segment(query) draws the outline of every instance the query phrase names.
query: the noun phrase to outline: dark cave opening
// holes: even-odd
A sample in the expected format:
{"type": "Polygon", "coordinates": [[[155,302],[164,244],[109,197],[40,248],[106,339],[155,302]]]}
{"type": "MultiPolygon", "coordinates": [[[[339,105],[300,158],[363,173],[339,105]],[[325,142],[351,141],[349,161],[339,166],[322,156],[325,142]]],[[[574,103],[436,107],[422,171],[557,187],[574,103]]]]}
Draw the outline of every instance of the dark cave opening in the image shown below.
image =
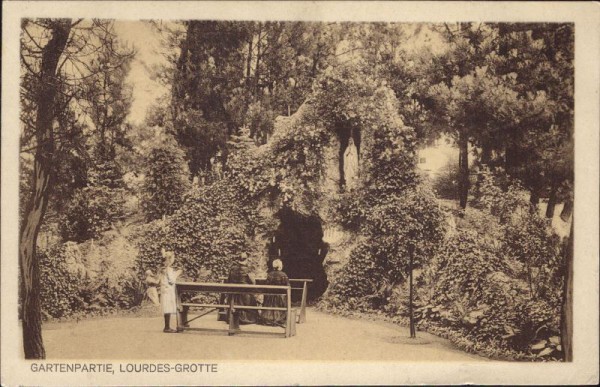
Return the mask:
{"type": "MultiPolygon", "coordinates": [[[[271,271],[271,264],[274,259],[280,258],[283,263],[283,271],[292,279],[312,279],[313,281],[308,287],[308,300],[315,300],[325,292],[329,283],[322,263],[328,251],[328,244],[322,241],[323,231],[320,218],[316,216],[305,216],[284,207],[276,215],[280,220],[280,224],[269,244],[269,259],[268,266],[271,271]]],[[[301,297],[301,292],[293,292],[292,301],[299,301],[301,297]]]]}

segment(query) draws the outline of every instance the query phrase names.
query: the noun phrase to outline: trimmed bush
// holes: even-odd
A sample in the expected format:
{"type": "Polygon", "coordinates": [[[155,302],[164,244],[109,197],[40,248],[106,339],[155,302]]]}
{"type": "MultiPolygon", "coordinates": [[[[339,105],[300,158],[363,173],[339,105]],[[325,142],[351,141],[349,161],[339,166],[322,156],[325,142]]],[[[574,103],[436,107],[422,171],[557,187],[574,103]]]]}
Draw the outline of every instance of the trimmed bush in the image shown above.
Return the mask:
{"type": "Polygon", "coordinates": [[[144,182],[142,187],[141,204],[147,219],[148,220],[160,219],[164,215],[171,215],[180,207],[183,202],[185,193],[187,192],[190,186],[188,169],[184,159],[184,152],[173,144],[172,141],[165,141],[151,149],[146,159],[146,166],[144,182]]]}

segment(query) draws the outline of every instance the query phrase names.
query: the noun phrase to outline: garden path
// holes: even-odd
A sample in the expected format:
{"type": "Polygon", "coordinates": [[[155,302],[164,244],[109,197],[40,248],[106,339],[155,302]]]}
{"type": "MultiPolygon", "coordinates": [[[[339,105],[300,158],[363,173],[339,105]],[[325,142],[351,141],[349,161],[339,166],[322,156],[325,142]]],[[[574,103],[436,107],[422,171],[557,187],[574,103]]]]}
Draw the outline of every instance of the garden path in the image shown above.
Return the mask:
{"type": "MultiPolygon", "coordinates": [[[[411,344],[408,338],[408,328],[389,323],[347,318],[328,314],[309,308],[306,323],[297,325],[297,335],[287,339],[272,336],[244,334],[228,337],[226,332],[207,332],[189,331],[178,334],[162,334],[162,318],[157,309],[155,317],[122,317],[93,319],[76,322],[50,323],[44,325],[43,336],[48,359],[80,359],[147,360],[167,359],[222,360],[260,360],[275,359],[279,360],[390,361],[459,361],[464,362],[481,361],[487,359],[460,351],[448,341],[426,333],[418,332],[417,344],[411,344]]],[[[216,316],[208,316],[200,319],[202,327],[225,329],[225,323],[216,321],[216,316]]],[[[242,326],[242,330],[257,330],[267,332],[282,332],[282,329],[254,325],[242,326]]]]}

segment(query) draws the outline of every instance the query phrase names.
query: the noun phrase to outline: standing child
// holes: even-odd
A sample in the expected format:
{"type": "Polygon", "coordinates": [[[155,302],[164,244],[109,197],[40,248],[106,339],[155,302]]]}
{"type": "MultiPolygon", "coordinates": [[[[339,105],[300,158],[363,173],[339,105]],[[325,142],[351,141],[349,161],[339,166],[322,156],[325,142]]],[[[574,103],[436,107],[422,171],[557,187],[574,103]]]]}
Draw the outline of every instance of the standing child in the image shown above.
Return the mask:
{"type": "Polygon", "coordinates": [[[168,333],[176,333],[177,331],[170,328],[170,314],[177,314],[175,284],[177,277],[181,274],[181,270],[174,270],[172,266],[175,259],[174,253],[171,251],[165,251],[163,248],[162,253],[165,266],[161,278],[161,296],[160,294],[162,308],[164,316],[164,322],[165,324],[163,332],[168,333]]]}
{"type": "Polygon", "coordinates": [[[160,304],[157,286],[160,282],[154,275],[153,270],[146,270],[146,276],[145,281],[148,287],[146,293],[146,294],[149,299],[155,306],[160,304]]]}

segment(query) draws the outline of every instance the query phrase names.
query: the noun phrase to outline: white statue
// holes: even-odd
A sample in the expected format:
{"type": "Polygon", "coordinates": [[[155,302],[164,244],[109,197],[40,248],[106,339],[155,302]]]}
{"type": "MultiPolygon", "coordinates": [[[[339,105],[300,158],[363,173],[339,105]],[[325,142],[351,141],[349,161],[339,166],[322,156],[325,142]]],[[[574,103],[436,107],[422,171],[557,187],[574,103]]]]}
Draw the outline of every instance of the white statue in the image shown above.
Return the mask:
{"type": "Polygon", "coordinates": [[[357,182],[358,172],[358,153],[357,148],[352,137],[350,137],[348,145],[344,153],[344,176],[346,184],[347,189],[354,188],[357,182]]]}

